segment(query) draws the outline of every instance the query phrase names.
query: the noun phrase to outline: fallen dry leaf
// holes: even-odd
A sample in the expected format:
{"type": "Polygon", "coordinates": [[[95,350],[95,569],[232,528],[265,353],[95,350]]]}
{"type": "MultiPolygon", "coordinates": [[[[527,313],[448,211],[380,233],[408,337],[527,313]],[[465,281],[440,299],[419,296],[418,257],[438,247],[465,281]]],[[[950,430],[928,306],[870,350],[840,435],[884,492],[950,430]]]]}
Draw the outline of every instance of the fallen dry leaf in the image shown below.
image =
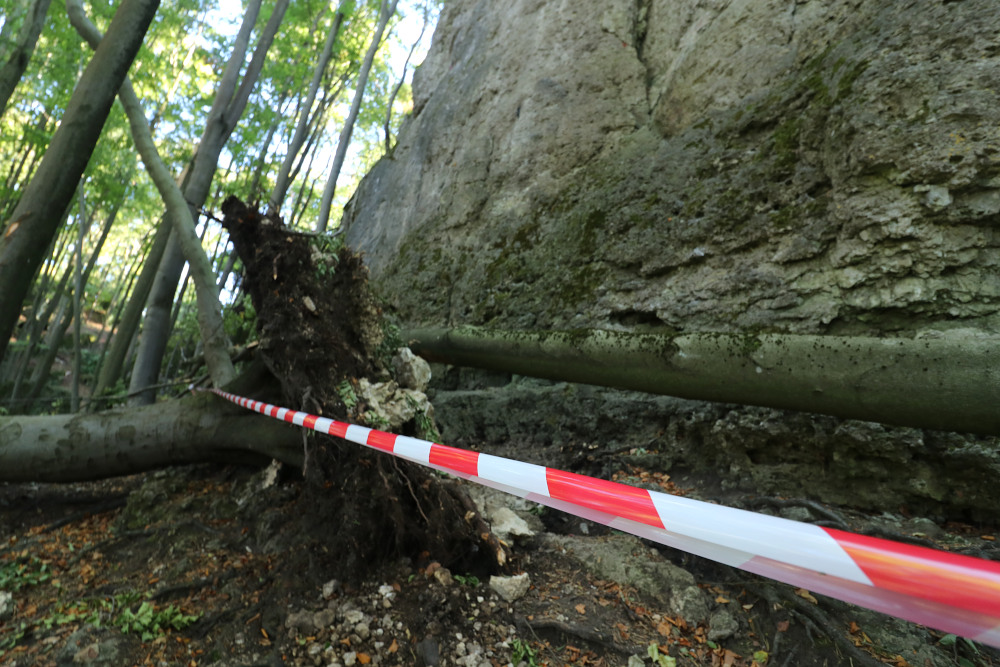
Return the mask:
{"type": "Polygon", "coordinates": [[[369,664],[371,661],[371,657],[365,653],[361,652],[357,654],[356,659],[360,664],[365,665],[369,664]]]}
{"type": "Polygon", "coordinates": [[[395,638],[392,642],[388,649],[387,648],[388,653],[393,654],[397,652],[398,650],[398,644],[395,638]]]}
{"type": "Polygon", "coordinates": [[[586,608],[584,604],[580,603],[575,606],[576,611],[581,614],[585,614],[586,612],[586,608]]]}
{"type": "Polygon", "coordinates": [[[801,598],[805,599],[813,604],[818,604],[818,601],[810,592],[803,588],[794,589],[794,593],[801,598]]]}
{"type": "Polygon", "coordinates": [[[789,628],[790,623],[787,619],[782,621],[779,621],[776,625],[778,632],[786,632],[789,628]]]}

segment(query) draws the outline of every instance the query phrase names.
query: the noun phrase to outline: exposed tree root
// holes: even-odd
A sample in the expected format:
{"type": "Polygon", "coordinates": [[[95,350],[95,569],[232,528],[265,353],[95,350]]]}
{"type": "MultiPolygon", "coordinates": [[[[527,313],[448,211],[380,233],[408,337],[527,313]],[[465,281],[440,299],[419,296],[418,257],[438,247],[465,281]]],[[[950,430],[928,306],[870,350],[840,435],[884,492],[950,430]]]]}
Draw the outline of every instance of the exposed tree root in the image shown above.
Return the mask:
{"type": "MultiPolygon", "coordinates": [[[[784,608],[803,625],[811,640],[815,643],[819,637],[826,637],[845,655],[849,658],[856,667],[884,667],[883,663],[855,645],[847,636],[843,628],[820,607],[787,592],[787,587],[761,580],[757,583],[746,585],[765,600],[772,609],[779,606],[784,608]]],[[[777,649],[780,641],[780,633],[776,633],[770,652],[774,660],[779,656],[777,649]]],[[[783,657],[786,664],[792,659],[793,654],[783,657]]]]}
{"type": "Polygon", "coordinates": [[[553,631],[568,637],[576,637],[592,644],[598,645],[618,652],[624,655],[645,654],[645,647],[632,644],[620,644],[595,629],[573,625],[552,619],[536,619],[518,618],[517,625],[521,627],[522,631],[526,628],[539,640],[537,631],[553,631]]]}
{"type": "MultiPolygon", "coordinates": [[[[222,207],[225,225],[246,268],[245,286],[256,310],[260,343],[257,354],[281,387],[280,404],[305,408],[312,413],[356,423],[363,420],[363,406],[345,404],[344,385],[364,376],[373,380],[389,376],[378,356],[383,337],[381,315],[367,287],[367,273],[359,256],[344,247],[331,254],[322,238],[289,233],[278,217],[266,217],[232,196],[222,207]]],[[[414,557],[425,551],[448,567],[491,572],[510,560],[507,552],[463,496],[422,467],[331,438],[316,436],[305,441],[304,482],[298,504],[304,509],[286,530],[289,539],[303,543],[297,553],[306,572],[328,577],[330,571],[347,580],[358,580],[392,557],[414,557]]]]}
{"type": "Polygon", "coordinates": [[[785,499],[766,496],[752,498],[747,501],[747,505],[754,508],[765,507],[770,507],[782,509],[796,507],[804,507],[820,517],[825,517],[825,520],[821,519],[814,522],[818,525],[825,525],[843,530],[850,530],[847,522],[839,513],[813,500],[799,498],[793,499],[785,499]]]}

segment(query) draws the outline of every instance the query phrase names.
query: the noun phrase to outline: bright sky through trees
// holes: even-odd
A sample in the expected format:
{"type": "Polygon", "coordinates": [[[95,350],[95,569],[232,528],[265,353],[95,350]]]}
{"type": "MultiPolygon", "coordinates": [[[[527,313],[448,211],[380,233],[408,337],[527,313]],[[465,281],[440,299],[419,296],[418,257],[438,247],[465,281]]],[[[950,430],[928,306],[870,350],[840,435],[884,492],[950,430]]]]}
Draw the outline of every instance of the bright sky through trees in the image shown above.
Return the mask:
{"type": "MultiPolygon", "coordinates": [[[[283,172],[280,211],[286,222],[301,230],[312,229],[354,94],[355,81],[374,32],[382,0],[290,1],[265,55],[254,60],[267,24],[280,0],[263,0],[255,23],[247,22],[249,50],[240,49],[234,59],[242,81],[254,61],[264,64],[242,89],[246,107],[225,116],[235,124],[221,151],[206,194],[197,203],[216,215],[229,194],[266,207],[283,172]],[[329,34],[336,34],[329,63],[320,69],[317,65],[329,34]],[[291,150],[302,117],[308,140],[291,150]],[[318,71],[321,75],[318,97],[308,95],[318,71]],[[345,14],[338,30],[332,29],[338,7],[345,14]]],[[[93,373],[101,365],[109,332],[117,330],[126,305],[145,304],[149,286],[138,278],[144,266],[160,266],[161,248],[149,256],[164,210],[163,201],[137,157],[131,130],[120,103],[115,102],[82,178],[78,195],[64,215],[11,338],[12,355],[0,361],[0,400],[19,406],[55,390],[44,386],[51,361],[38,361],[50,343],[42,340],[42,331],[59,331],[52,321],[67,323],[72,313],[60,306],[73,291],[66,279],[82,237],[84,258],[93,252],[95,271],[83,289],[85,318],[107,326],[96,337],[103,345],[76,351],[93,360],[93,373]],[[37,368],[37,391],[27,389],[32,371],[37,368]]],[[[254,0],[178,0],[160,5],[128,74],[160,157],[174,179],[185,173],[195,155],[208,155],[201,143],[214,122],[207,122],[242,24],[254,0]]],[[[65,113],[71,95],[93,52],[69,22],[65,5],[53,1],[26,69],[0,119],[0,233],[7,225],[65,113]]],[[[371,70],[344,165],[339,174],[329,222],[332,230],[365,171],[387,150],[385,124],[391,99],[390,139],[412,107],[411,75],[429,48],[439,9],[439,0],[401,0],[371,70]],[[404,84],[397,90],[408,57],[404,84]]],[[[182,276],[176,286],[169,330],[175,331],[160,376],[202,354],[193,322],[193,291],[182,276]]],[[[196,222],[202,245],[224,290],[221,301],[236,308],[238,264],[225,234],[217,223],[203,216],[196,222]]],[[[84,2],[79,6],[100,31],[106,31],[121,2],[84,2]]],[[[6,21],[16,27],[22,19],[0,7],[0,30],[6,21]]],[[[135,336],[134,320],[126,318],[129,328],[120,338],[126,346],[135,336]]],[[[112,375],[130,372],[118,363],[112,375]]]]}
{"type": "MultiPolygon", "coordinates": [[[[427,54],[440,8],[435,0],[400,0],[395,18],[391,23],[379,53],[386,54],[392,81],[399,81],[406,63],[406,84],[410,84],[415,67],[421,63],[427,54]],[[407,64],[407,56],[418,39],[420,40],[407,64]],[[425,16],[427,24],[424,30],[425,16]]],[[[381,127],[357,127],[340,177],[331,224],[336,225],[339,220],[339,211],[352,195],[358,183],[379,154],[372,151],[385,139],[381,127]]],[[[206,14],[206,21],[221,34],[231,38],[238,31],[243,12],[243,2],[239,0],[219,0],[217,7],[206,14]]],[[[328,128],[326,138],[317,151],[316,165],[329,165],[336,149],[339,127],[333,122],[328,128]]],[[[345,118],[352,98],[345,94],[334,107],[333,116],[338,119],[345,118]]],[[[411,97],[407,96],[404,100],[396,100],[393,116],[400,120],[412,107],[411,97]]],[[[285,147],[278,138],[272,147],[280,154],[285,147]]],[[[226,150],[221,164],[232,157],[226,150]]],[[[330,0],[331,11],[336,8],[337,0],[330,0]]]]}

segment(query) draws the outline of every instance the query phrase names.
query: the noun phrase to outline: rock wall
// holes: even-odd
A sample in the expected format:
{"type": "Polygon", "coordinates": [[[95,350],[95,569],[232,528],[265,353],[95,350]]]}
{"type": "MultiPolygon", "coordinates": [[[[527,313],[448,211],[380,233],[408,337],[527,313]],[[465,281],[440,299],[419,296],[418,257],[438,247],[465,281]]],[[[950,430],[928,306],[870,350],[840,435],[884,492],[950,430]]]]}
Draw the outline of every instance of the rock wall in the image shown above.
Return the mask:
{"type": "MultiPolygon", "coordinates": [[[[472,324],[532,328],[580,327],[905,335],[952,329],[994,333],[1000,328],[1000,236],[1000,4],[989,0],[951,2],[854,0],[611,0],[515,1],[456,0],[445,5],[430,52],[414,83],[415,109],[399,134],[399,144],[366,177],[343,215],[349,243],[365,253],[376,284],[405,324],[472,324]]],[[[760,435],[749,419],[731,419],[748,437],[760,435]]],[[[889,430],[883,440],[905,447],[909,437],[889,430]]],[[[830,435],[840,427],[824,423],[815,427],[830,435]]]]}

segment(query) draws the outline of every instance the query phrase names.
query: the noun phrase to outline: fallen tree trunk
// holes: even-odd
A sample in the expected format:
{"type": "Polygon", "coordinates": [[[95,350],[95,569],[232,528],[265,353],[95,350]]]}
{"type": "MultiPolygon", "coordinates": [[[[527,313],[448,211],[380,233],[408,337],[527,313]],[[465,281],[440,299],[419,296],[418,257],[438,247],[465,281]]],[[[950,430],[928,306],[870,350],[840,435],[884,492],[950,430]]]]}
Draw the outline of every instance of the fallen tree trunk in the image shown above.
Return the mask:
{"type": "Polygon", "coordinates": [[[226,404],[212,394],[200,394],[137,408],[125,408],[90,414],[0,417],[0,482],[77,482],[135,473],[171,465],[210,461],[230,463],[266,463],[273,458],[298,467],[302,465],[303,451],[301,430],[226,404]]]}
{"type": "Polygon", "coordinates": [[[428,360],[556,380],[585,383],[693,399],[781,408],[919,428],[1000,435],[1000,367],[997,363],[1000,339],[967,335],[920,339],[900,339],[804,335],[699,333],[668,335],[588,330],[547,332],[501,331],[467,327],[452,329],[420,329],[403,333],[412,350],[428,360]]]}

